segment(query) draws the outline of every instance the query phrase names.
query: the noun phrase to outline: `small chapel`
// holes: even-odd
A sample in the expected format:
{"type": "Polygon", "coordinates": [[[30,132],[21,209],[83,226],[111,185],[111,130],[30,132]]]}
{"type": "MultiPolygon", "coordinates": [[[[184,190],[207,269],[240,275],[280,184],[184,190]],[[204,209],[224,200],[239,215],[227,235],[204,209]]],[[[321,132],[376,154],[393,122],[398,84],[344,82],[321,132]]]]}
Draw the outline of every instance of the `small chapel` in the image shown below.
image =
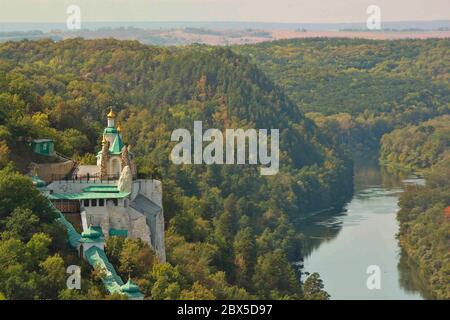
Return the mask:
{"type": "Polygon", "coordinates": [[[97,165],[101,177],[105,178],[110,177],[116,177],[120,175],[123,169],[127,166],[129,167],[133,176],[136,176],[136,167],[133,156],[130,152],[130,147],[123,144],[120,125],[116,128],[115,120],[116,116],[112,109],[111,109],[107,116],[107,126],[103,132],[102,148],[97,155],[97,165]]]}

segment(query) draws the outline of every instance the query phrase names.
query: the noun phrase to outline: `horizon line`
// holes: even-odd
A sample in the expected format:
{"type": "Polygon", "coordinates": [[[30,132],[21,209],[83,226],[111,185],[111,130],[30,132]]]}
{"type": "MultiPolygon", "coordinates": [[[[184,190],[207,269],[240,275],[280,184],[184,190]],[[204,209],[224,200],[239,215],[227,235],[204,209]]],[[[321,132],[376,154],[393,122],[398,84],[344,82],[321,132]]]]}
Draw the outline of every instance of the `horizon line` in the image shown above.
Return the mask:
{"type": "MultiPolygon", "coordinates": [[[[286,22],[270,21],[236,20],[217,20],[213,21],[209,20],[145,20],[104,20],[94,21],[85,21],[82,23],[250,23],[273,24],[284,24],[288,25],[297,24],[365,24],[367,21],[345,22],[286,22]]],[[[14,24],[35,24],[66,23],[66,20],[62,21],[8,21],[6,22],[0,21],[0,25],[9,23],[14,24]]],[[[448,19],[442,19],[422,20],[418,19],[408,20],[390,20],[382,22],[383,23],[413,22],[450,22],[450,18],[448,19]]]]}

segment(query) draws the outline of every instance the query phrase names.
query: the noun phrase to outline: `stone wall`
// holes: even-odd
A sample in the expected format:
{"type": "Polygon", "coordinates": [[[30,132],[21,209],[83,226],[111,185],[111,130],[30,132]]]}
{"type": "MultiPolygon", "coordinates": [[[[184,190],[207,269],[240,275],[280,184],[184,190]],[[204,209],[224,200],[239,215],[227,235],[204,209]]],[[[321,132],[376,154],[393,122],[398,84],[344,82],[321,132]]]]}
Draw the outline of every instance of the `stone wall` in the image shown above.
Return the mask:
{"type": "Polygon", "coordinates": [[[86,180],[81,181],[76,181],[68,180],[70,181],[61,180],[57,180],[59,181],[54,181],[47,187],[55,192],[53,193],[81,193],[84,188],[95,185],[104,185],[115,186],[118,181],[102,181],[102,184],[98,181],[91,181],[87,182],[86,180]]]}
{"type": "Polygon", "coordinates": [[[33,168],[36,170],[36,174],[43,180],[48,183],[51,182],[53,177],[56,176],[60,177],[68,175],[75,167],[75,161],[66,161],[64,162],[52,163],[42,164],[32,163],[33,168]]]}
{"type": "Polygon", "coordinates": [[[157,180],[147,180],[139,179],[134,181],[133,187],[133,191],[131,199],[133,200],[138,194],[142,194],[149,199],[162,208],[163,204],[162,203],[162,185],[161,181],[157,180]]]}

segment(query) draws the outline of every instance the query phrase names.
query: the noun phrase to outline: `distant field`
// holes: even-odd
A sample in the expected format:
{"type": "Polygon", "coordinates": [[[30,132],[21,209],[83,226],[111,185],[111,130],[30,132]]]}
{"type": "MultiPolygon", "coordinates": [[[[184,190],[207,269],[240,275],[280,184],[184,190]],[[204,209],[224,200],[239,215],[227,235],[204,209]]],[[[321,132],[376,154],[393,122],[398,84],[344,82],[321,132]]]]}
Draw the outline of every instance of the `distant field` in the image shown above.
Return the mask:
{"type": "Polygon", "coordinates": [[[375,39],[381,40],[410,39],[444,38],[450,38],[450,31],[426,31],[402,32],[404,31],[396,32],[382,32],[348,31],[308,31],[304,32],[298,31],[281,30],[271,31],[273,38],[278,40],[281,39],[302,38],[321,37],[330,37],[337,38],[335,37],[350,38],[375,39]]]}
{"type": "Polygon", "coordinates": [[[69,38],[80,37],[87,39],[114,38],[121,40],[137,40],[145,44],[160,45],[180,45],[196,43],[201,43],[211,45],[224,45],[251,44],[275,40],[299,38],[327,37],[332,38],[353,38],[387,40],[406,39],[450,38],[450,30],[440,31],[392,31],[388,32],[382,31],[378,32],[360,31],[312,31],[280,29],[228,29],[188,28],[166,29],[146,29],[130,27],[123,28],[108,28],[93,30],[81,30],[76,32],[62,31],[52,31],[44,32],[40,31],[28,32],[14,32],[0,33],[0,42],[11,40],[50,38],[56,40],[60,40],[69,38]]]}
{"type": "MultiPolygon", "coordinates": [[[[374,39],[384,40],[389,39],[397,39],[414,38],[418,39],[437,38],[450,38],[450,31],[397,32],[375,32],[353,31],[305,31],[283,30],[217,30],[206,32],[199,30],[176,29],[174,30],[126,30],[88,31],[75,34],[88,39],[110,37],[121,39],[135,39],[147,44],[170,45],[198,43],[213,45],[220,45],[249,44],[275,40],[298,38],[327,37],[332,37],[374,39]]],[[[64,38],[74,37],[74,33],[64,33],[60,36],[64,38]]]]}

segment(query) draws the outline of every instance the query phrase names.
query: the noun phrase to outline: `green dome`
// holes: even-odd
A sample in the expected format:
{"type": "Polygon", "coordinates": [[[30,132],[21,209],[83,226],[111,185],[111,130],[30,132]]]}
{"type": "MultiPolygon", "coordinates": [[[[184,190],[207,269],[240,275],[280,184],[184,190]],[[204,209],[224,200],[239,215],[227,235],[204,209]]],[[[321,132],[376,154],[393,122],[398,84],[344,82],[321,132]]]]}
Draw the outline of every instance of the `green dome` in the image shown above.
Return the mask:
{"type": "Polygon", "coordinates": [[[102,233],[99,231],[90,226],[89,227],[89,228],[81,234],[83,238],[88,238],[93,240],[95,239],[100,239],[98,238],[102,237],[102,233]]]}
{"type": "Polygon", "coordinates": [[[132,279],[129,278],[126,284],[122,285],[121,287],[121,291],[127,293],[138,293],[139,291],[139,287],[130,280],[132,279]]]}

